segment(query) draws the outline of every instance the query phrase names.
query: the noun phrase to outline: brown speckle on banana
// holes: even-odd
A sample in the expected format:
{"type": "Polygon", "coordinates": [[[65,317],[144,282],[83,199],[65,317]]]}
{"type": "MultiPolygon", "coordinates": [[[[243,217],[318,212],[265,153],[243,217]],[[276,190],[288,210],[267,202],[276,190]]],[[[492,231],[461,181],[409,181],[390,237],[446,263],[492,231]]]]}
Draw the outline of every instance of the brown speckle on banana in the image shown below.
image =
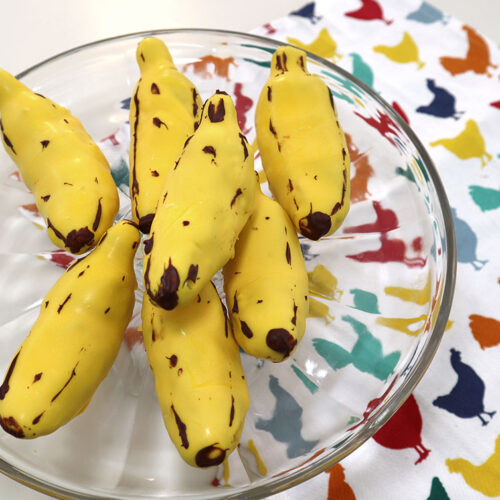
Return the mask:
{"type": "Polygon", "coordinates": [[[110,228],[92,252],[69,267],[48,293],[41,305],[38,318],[10,364],[0,389],[0,423],[7,432],[17,437],[32,438],[51,433],[72,419],[84,409],[111,367],[122,343],[123,334],[132,314],[135,300],[134,291],[137,286],[133,264],[135,249],[140,237],[137,226],[123,220],[110,228]]]}
{"type": "Polygon", "coordinates": [[[2,140],[7,152],[19,168],[24,182],[34,195],[37,208],[46,221],[48,234],[54,244],[75,254],[82,253],[92,248],[113,222],[119,206],[118,193],[105,157],[77,119],[66,109],[34,93],[8,73],[0,69],[0,107],[2,140]]]}
{"type": "Polygon", "coordinates": [[[151,37],[141,41],[137,48],[137,60],[142,74],[134,91],[130,109],[131,137],[130,160],[130,188],[133,216],[143,233],[149,233],[159,197],[167,174],[173,167],[186,139],[194,132],[196,123],[200,120],[201,99],[195,87],[182,73],[178,71],[166,46],[160,39],[151,37]]]}
{"type": "Polygon", "coordinates": [[[238,445],[249,403],[248,390],[242,369],[238,347],[230,330],[224,307],[213,285],[209,283],[200,291],[199,299],[172,311],[167,311],[154,305],[146,295],[143,303],[142,314],[145,347],[155,379],[157,393],[167,431],[183,459],[189,464],[196,467],[208,467],[220,464],[238,445]]]}
{"type": "Polygon", "coordinates": [[[252,210],[256,186],[253,169],[253,158],[242,146],[246,141],[238,126],[236,111],[231,98],[225,93],[217,92],[204,105],[200,125],[196,131],[186,142],[175,168],[166,177],[163,194],[151,227],[151,237],[147,243],[144,265],[144,284],[149,297],[159,306],[169,310],[185,305],[196,298],[217,271],[233,256],[235,243],[252,210]]]}
{"type": "Polygon", "coordinates": [[[296,231],[313,240],[330,235],[340,226],[349,209],[350,185],[350,161],[343,132],[339,125],[331,92],[324,82],[317,76],[308,73],[305,64],[305,52],[289,46],[284,46],[277,49],[272,58],[270,77],[262,91],[256,109],[256,123],[257,137],[263,165],[273,195],[283,207],[293,221],[296,231]],[[320,177],[322,182],[315,182],[320,177]]]}
{"type": "Polygon", "coordinates": [[[227,263],[223,270],[225,291],[235,338],[242,349],[253,356],[278,362],[289,357],[303,336],[308,308],[307,296],[308,288],[307,274],[298,239],[291,221],[278,203],[261,193],[258,180],[255,181],[257,191],[252,215],[240,235],[236,245],[234,258],[227,263]]]}

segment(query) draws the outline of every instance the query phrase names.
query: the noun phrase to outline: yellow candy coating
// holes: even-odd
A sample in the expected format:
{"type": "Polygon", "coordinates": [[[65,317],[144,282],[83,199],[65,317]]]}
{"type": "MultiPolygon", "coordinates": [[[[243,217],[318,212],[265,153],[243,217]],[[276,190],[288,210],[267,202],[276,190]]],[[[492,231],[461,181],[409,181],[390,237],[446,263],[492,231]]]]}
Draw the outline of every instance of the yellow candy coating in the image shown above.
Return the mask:
{"type": "Polygon", "coordinates": [[[43,300],[38,319],[11,362],[0,390],[0,425],[9,433],[20,438],[33,438],[51,433],[69,421],[82,411],[110,369],[118,353],[125,329],[131,318],[135,300],[134,292],[137,286],[133,264],[133,259],[140,240],[139,232],[135,224],[129,221],[122,221],[110,228],[93,251],[70,267],[59,279],[43,300]]]}
{"type": "Polygon", "coordinates": [[[255,117],[258,142],[263,164],[273,195],[288,213],[298,232],[313,240],[332,234],[341,224],[349,210],[350,200],[350,161],[344,135],[338,121],[332,95],[326,84],[317,76],[308,73],[306,67],[306,52],[289,46],[284,46],[277,49],[272,58],[270,76],[259,97],[255,117]]]}
{"type": "Polygon", "coordinates": [[[142,232],[149,233],[151,224],[167,173],[172,169],[186,139],[193,134],[201,115],[202,101],[194,85],[175,66],[170,53],[164,42],[157,38],[152,37],[143,39],[138,45],[136,53],[141,75],[140,79],[136,86],[130,105],[131,140],[130,153],[130,188],[134,221],[138,223],[142,232]]]}
{"type": "Polygon", "coordinates": [[[107,160],[79,121],[66,109],[56,104],[51,100],[33,92],[7,72],[0,69],[0,108],[2,141],[7,152],[19,168],[24,182],[34,195],[37,208],[47,223],[49,237],[55,245],[76,254],[85,252],[94,246],[113,222],[119,207],[118,193],[107,160]]]}
{"type": "Polygon", "coordinates": [[[198,298],[186,306],[170,311],[157,307],[145,295],[142,310],[144,344],[155,379],[156,391],[168,433],[183,459],[192,466],[207,467],[222,463],[238,444],[249,405],[248,389],[241,364],[239,349],[235,341],[222,303],[212,283],[208,283],[200,292],[198,298]]]}
{"type": "Polygon", "coordinates": [[[173,170],[168,174],[151,229],[150,238],[145,244],[144,277],[145,288],[150,298],[158,305],[168,310],[185,305],[194,300],[215,274],[233,255],[235,243],[252,210],[255,190],[253,159],[249,145],[239,129],[235,107],[230,97],[224,93],[217,93],[205,102],[200,124],[194,135],[189,138],[173,170]]]}
{"type": "Polygon", "coordinates": [[[254,210],[240,236],[236,245],[234,258],[228,262],[224,268],[224,287],[235,337],[241,348],[247,353],[256,357],[278,362],[288,358],[303,337],[308,311],[308,279],[300,244],[293,225],[286,213],[278,203],[264,195],[256,181],[257,187],[254,210]]]}

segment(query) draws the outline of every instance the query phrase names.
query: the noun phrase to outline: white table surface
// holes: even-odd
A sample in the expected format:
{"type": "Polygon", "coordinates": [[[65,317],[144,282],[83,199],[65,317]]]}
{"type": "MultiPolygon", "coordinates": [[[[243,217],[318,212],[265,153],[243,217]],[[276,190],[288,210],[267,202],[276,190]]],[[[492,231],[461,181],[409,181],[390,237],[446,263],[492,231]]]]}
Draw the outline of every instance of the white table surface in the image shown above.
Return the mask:
{"type": "MultiPolygon", "coordinates": [[[[281,16],[305,4],[309,0],[213,0],[209,2],[198,0],[111,0],[87,0],[78,2],[65,0],[19,0],[13,1],[3,0],[0,16],[0,67],[14,74],[58,53],[89,42],[126,33],[156,29],[195,27],[202,28],[216,28],[247,31],[281,16]]],[[[500,0],[429,0],[436,6],[462,20],[500,44],[500,29],[498,23],[500,16],[500,0]]],[[[0,474],[0,500],[43,500],[46,496],[23,486],[0,474]]]]}

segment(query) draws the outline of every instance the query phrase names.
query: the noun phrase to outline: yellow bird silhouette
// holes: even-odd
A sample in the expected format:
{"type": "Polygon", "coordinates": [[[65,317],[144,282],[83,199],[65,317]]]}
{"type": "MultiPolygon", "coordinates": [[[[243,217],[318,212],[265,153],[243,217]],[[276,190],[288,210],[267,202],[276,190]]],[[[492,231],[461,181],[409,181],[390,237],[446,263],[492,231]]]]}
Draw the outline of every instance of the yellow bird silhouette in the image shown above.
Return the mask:
{"type": "Polygon", "coordinates": [[[420,60],[418,47],[410,34],[405,31],[401,42],[394,46],[378,45],[373,48],[374,52],[380,53],[397,63],[417,63],[417,69],[420,69],[426,64],[420,60]]]}
{"type": "Polygon", "coordinates": [[[446,465],[451,473],[460,473],[463,477],[466,483],[472,488],[480,492],[485,496],[494,497],[500,496],[500,434],[496,440],[494,453],[481,465],[475,465],[463,458],[451,459],[446,459],[446,465]]]}
{"type": "Polygon", "coordinates": [[[485,141],[475,120],[471,119],[466,122],[465,128],[460,134],[453,138],[445,138],[429,143],[433,147],[441,145],[461,159],[479,158],[481,161],[481,166],[483,167],[492,159],[492,155],[487,152],[486,149],[485,141]]]}
{"type": "Polygon", "coordinates": [[[311,43],[307,44],[298,39],[290,37],[287,37],[287,41],[291,44],[324,58],[328,59],[337,60],[343,57],[337,53],[337,44],[326,28],[323,28],[315,39],[311,43]]]}

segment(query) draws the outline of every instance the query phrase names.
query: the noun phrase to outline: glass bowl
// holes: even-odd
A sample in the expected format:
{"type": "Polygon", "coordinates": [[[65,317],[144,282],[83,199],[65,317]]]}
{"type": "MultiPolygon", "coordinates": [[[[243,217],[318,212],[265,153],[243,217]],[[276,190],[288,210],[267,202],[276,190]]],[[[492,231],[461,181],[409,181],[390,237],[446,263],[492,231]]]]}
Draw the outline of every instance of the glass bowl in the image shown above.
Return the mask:
{"type": "MultiPolygon", "coordinates": [[[[334,235],[317,242],[301,240],[310,280],[311,311],[303,341],[289,360],[278,365],[241,355],[252,398],[239,448],[220,467],[196,470],[181,461],[165,430],[138,327],[143,287],[137,289],[137,304],[117,360],[86,411],[52,435],[24,441],[0,432],[0,469],[10,477],[50,494],[74,498],[262,498],[297,484],[332,466],[366,441],[391,417],[413,390],[431,362],[446,326],[454,288],[456,255],[451,213],[440,179],[426,151],[402,118],[381,98],[353,76],[325,60],[308,53],[308,70],[319,75],[332,91],[340,122],[348,138],[351,161],[351,209],[343,225],[334,235]]],[[[146,36],[158,36],[166,42],[177,65],[195,84],[204,100],[220,88],[235,98],[240,126],[251,144],[255,140],[254,113],[257,98],[268,76],[271,54],[279,44],[271,39],[232,32],[187,29],[133,34],[93,43],[58,55],[22,73],[19,78],[34,90],[69,108],[83,123],[110,161],[121,199],[119,219],[131,214],[128,192],[128,105],[139,74],[135,56],[137,43],[146,36]]],[[[73,257],[53,247],[47,235],[31,194],[20,180],[14,165],[2,149],[0,155],[0,372],[4,374],[15,352],[36,319],[42,299],[73,257]]],[[[136,258],[138,280],[141,284],[141,251],[136,258]]],[[[256,169],[262,168],[256,154],[256,169]]]]}

